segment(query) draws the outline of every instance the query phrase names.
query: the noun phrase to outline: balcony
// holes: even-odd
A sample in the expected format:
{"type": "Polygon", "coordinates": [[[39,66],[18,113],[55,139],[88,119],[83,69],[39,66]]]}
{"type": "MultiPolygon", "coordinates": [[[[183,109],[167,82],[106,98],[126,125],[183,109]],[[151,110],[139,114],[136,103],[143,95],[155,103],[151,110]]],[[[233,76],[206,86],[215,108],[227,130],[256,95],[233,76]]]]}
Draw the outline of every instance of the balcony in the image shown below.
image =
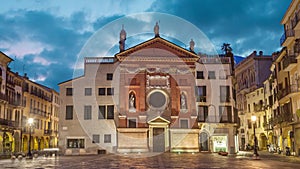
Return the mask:
{"type": "Polygon", "coordinates": [[[1,118],[0,120],[0,124],[1,126],[5,126],[14,128],[18,128],[20,123],[15,121],[4,119],[1,118]]]}
{"type": "Polygon", "coordinates": [[[292,28],[296,30],[300,29],[300,23],[299,25],[300,17],[300,11],[298,11],[295,16],[296,17],[292,18],[291,22],[292,26],[292,28]]]}
{"type": "Polygon", "coordinates": [[[211,56],[203,55],[199,55],[201,56],[199,62],[203,64],[228,64],[230,63],[230,58],[228,57],[211,56]]]}
{"type": "Polygon", "coordinates": [[[52,130],[44,130],[44,135],[51,135],[52,134],[52,130]]]}
{"type": "Polygon", "coordinates": [[[8,99],[7,95],[3,94],[0,92],[0,100],[7,101],[8,101],[8,99]]]}
{"type": "Polygon", "coordinates": [[[283,46],[288,46],[288,44],[289,44],[294,40],[295,32],[294,30],[290,29],[289,30],[285,30],[285,32],[283,34],[280,39],[280,45],[283,46]]]}
{"type": "Polygon", "coordinates": [[[208,96],[197,96],[196,99],[197,97],[197,102],[206,102],[206,97],[208,96]]]}
{"type": "Polygon", "coordinates": [[[300,85],[296,84],[292,84],[294,85],[291,85],[279,91],[278,95],[279,97],[279,99],[283,99],[285,96],[289,95],[293,96],[294,95],[299,94],[300,90],[300,85]]]}
{"type": "Polygon", "coordinates": [[[291,69],[293,69],[297,64],[297,60],[295,55],[289,55],[285,57],[283,61],[283,70],[286,71],[291,71],[291,69]]]}
{"type": "Polygon", "coordinates": [[[232,120],[231,116],[223,117],[214,116],[210,115],[205,117],[205,116],[198,115],[198,122],[203,123],[236,123],[236,122],[232,120]]]}
{"type": "MultiPolygon", "coordinates": [[[[30,128],[29,127],[25,127],[22,129],[22,133],[25,134],[30,134],[30,128]]],[[[35,129],[33,127],[31,130],[31,134],[34,134],[35,133],[35,129]]]]}

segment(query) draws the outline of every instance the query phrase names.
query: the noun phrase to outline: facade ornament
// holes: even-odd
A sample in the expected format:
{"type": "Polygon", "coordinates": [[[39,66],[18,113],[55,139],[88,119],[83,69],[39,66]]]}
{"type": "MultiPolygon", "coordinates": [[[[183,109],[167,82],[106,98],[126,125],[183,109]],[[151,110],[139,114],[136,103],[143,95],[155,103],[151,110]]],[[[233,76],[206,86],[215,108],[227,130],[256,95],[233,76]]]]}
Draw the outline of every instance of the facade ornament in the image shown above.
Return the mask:
{"type": "Polygon", "coordinates": [[[125,45],[126,35],[126,31],[124,29],[124,25],[122,25],[122,30],[120,32],[120,37],[119,46],[120,52],[124,51],[125,49],[125,45]]]}
{"type": "Polygon", "coordinates": [[[186,98],[184,94],[185,93],[181,93],[180,100],[180,107],[182,110],[186,110],[187,109],[186,98]]]}
{"type": "Polygon", "coordinates": [[[159,37],[159,26],[157,21],[156,24],[154,28],[155,37],[159,37]]]}
{"type": "Polygon", "coordinates": [[[129,99],[129,112],[136,112],[135,101],[135,97],[133,93],[131,93],[129,99]]]}
{"type": "Polygon", "coordinates": [[[194,43],[193,39],[191,39],[190,44],[190,51],[194,52],[194,51],[195,41],[194,43]]]}

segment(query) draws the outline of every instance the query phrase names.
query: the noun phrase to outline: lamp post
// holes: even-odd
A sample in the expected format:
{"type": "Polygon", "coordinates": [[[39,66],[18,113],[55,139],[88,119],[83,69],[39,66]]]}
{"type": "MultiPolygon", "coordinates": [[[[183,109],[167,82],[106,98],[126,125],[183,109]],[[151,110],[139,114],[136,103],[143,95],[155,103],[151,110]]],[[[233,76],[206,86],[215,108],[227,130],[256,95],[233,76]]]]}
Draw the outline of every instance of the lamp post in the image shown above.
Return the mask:
{"type": "Polygon", "coordinates": [[[258,157],[259,155],[257,149],[257,140],[255,132],[256,124],[255,126],[256,121],[256,117],[257,116],[253,115],[251,116],[251,120],[253,124],[254,139],[254,155],[253,153],[254,157],[258,157]]]}
{"type": "Polygon", "coordinates": [[[31,135],[32,127],[34,119],[33,118],[29,118],[28,120],[29,130],[29,140],[28,151],[27,156],[30,158],[32,158],[31,147],[31,135]]]}

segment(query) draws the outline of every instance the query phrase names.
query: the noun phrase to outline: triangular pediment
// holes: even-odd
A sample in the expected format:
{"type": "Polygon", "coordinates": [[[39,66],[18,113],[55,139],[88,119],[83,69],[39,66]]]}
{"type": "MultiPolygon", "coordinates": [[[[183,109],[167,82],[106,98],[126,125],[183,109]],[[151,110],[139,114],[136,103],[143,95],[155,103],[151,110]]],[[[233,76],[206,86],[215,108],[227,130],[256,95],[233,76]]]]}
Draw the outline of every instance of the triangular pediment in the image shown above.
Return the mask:
{"type": "Polygon", "coordinates": [[[166,119],[160,116],[156,116],[158,117],[153,118],[148,121],[148,124],[153,123],[168,123],[168,124],[171,122],[166,119]]]}
{"type": "Polygon", "coordinates": [[[131,56],[135,56],[131,58],[140,59],[142,58],[147,59],[163,58],[170,57],[174,57],[179,58],[185,61],[197,61],[200,57],[195,53],[191,51],[185,49],[167,40],[160,37],[156,37],[149,40],[132,47],[115,55],[115,56],[118,60],[122,61],[131,56]]]}

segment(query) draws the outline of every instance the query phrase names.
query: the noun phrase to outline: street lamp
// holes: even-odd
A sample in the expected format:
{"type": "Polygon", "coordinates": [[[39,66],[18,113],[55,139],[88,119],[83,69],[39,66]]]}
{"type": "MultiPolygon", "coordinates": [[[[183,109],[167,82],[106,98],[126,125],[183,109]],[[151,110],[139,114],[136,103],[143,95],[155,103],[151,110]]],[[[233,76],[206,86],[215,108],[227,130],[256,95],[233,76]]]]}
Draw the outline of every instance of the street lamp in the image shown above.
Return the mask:
{"type": "Polygon", "coordinates": [[[31,135],[32,127],[34,120],[33,118],[29,118],[28,120],[29,130],[29,140],[28,151],[27,156],[30,158],[32,158],[31,147],[31,135]]]}
{"type": "Polygon", "coordinates": [[[254,157],[258,157],[259,155],[257,149],[257,140],[255,132],[256,124],[255,126],[256,120],[257,117],[254,115],[252,115],[251,118],[251,120],[253,124],[254,139],[254,157]]]}

